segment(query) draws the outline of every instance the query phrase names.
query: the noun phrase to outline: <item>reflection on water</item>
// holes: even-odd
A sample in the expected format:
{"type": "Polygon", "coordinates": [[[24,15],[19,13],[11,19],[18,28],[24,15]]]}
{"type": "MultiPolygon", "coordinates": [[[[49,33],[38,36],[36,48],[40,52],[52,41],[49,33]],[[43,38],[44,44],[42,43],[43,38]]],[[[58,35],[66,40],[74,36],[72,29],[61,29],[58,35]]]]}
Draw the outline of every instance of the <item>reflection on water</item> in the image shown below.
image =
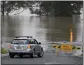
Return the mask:
{"type": "Polygon", "coordinates": [[[7,40],[9,39],[9,41],[11,37],[18,36],[32,36],[40,41],[45,43],[48,42],[54,42],[65,41],[69,41],[70,35],[70,29],[72,29],[74,34],[73,41],[81,41],[82,39],[82,30],[83,22],[80,21],[80,17],[79,16],[75,17],[77,16],[71,17],[54,17],[38,16],[33,16],[29,17],[25,16],[5,16],[4,19],[4,30],[3,37],[6,41],[7,40]]]}

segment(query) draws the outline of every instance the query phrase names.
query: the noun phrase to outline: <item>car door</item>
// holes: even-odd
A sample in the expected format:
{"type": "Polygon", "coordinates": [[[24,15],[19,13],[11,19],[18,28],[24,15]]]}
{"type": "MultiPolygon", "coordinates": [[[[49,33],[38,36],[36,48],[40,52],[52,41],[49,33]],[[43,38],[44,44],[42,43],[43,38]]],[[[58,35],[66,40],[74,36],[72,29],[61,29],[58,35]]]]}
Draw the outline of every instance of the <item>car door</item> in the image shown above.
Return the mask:
{"type": "Polygon", "coordinates": [[[41,51],[41,47],[40,44],[38,44],[37,40],[34,39],[34,43],[36,44],[35,48],[35,52],[38,53],[41,51]]]}

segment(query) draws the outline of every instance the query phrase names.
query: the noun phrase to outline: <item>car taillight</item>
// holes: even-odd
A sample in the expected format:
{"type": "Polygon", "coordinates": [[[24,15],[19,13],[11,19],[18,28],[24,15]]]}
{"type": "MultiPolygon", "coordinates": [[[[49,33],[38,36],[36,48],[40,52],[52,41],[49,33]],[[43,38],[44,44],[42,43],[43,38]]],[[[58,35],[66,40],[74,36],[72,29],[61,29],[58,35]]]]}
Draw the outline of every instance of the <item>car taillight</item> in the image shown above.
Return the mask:
{"type": "Polygon", "coordinates": [[[9,45],[9,48],[11,48],[11,45],[9,45]]]}
{"type": "Polygon", "coordinates": [[[31,47],[29,43],[28,45],[28,49],[32,48],[31,47]]]}

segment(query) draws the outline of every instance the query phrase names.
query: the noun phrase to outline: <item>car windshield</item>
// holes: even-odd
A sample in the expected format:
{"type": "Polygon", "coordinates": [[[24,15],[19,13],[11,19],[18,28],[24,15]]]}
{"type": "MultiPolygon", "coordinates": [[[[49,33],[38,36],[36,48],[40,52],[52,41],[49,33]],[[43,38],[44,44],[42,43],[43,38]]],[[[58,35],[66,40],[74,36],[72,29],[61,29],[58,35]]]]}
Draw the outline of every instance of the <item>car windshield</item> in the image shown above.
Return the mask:
{"type": "Polygon", "coordinates": [[[17,39],[13,40],[12,44],[24,44],[28,41],[25,39],[17,39]]]}

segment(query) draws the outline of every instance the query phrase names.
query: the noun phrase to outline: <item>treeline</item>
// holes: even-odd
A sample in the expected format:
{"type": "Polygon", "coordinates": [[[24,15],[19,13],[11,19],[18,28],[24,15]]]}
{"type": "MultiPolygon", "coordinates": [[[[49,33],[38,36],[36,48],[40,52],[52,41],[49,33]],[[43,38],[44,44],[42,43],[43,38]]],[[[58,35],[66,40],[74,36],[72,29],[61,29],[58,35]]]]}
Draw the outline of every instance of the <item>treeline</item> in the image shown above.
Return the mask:
{"type": "Polygon", "coordinates": [[[59,16],[72,16],[72,14],[80,14],[80,10],[83,6],[83,1],[1,1],[1,11],[3,16],[5,11],[7,15],[12,11],[17,10],[21,9],[19,8],[25,8],[23,9],[28,8],[29,8],[32,14],[42,15],[46,15],[59,16]]]}

